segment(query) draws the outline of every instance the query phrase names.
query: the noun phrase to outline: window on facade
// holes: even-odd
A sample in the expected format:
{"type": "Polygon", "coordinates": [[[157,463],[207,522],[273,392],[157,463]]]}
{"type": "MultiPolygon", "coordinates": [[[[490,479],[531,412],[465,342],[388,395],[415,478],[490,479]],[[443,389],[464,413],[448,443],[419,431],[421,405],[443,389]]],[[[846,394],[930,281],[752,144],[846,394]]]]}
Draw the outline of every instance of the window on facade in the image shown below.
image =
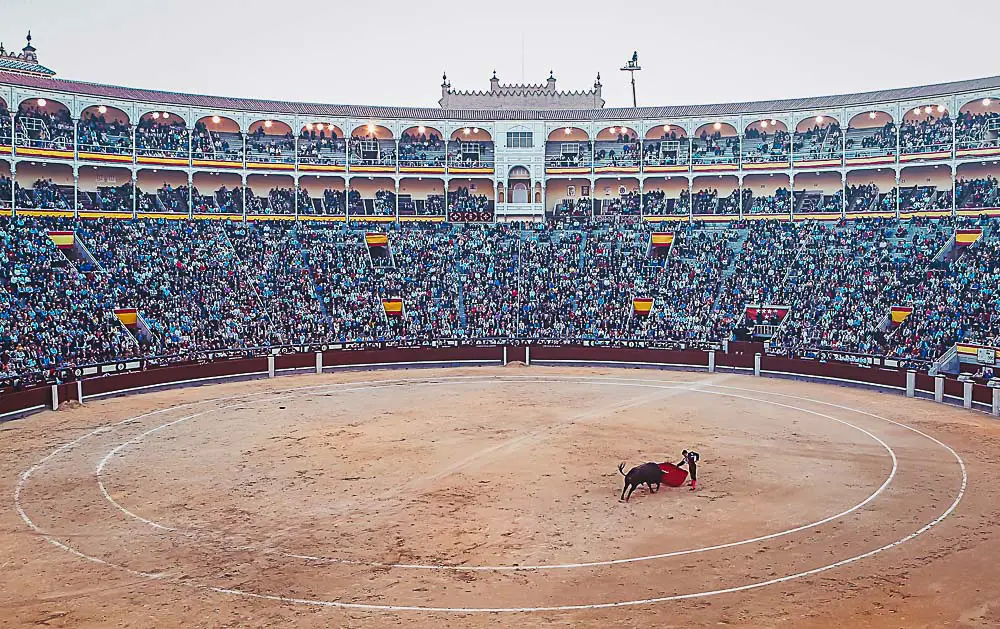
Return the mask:
{"type": "Polygon", "coordinates": [[[507,134],[507,148],[532,148],[532,133],[529,131],[509,131],[507,134]]]}

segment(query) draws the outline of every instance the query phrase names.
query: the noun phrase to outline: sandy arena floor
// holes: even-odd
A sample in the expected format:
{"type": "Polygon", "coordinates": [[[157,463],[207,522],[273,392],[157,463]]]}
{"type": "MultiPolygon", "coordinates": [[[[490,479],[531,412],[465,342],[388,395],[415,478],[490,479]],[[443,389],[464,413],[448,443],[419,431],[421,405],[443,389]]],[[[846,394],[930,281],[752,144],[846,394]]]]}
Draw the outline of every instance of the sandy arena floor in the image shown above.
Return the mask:
{"type": "Polygon", "coordinates": [[[983,415],[890,395],[832,386],[728,375],[644,370],[531,368],[358,372],[225,384],[102,400],[0,426],[0,625],[68,627],[581,627],[994,628],[1000,624],[1000,424],[983,415]],[[629,504],[619,502],[618,462],[677,461],[684,447],[700,451],[699,489],[637,490],[629,504]]]}

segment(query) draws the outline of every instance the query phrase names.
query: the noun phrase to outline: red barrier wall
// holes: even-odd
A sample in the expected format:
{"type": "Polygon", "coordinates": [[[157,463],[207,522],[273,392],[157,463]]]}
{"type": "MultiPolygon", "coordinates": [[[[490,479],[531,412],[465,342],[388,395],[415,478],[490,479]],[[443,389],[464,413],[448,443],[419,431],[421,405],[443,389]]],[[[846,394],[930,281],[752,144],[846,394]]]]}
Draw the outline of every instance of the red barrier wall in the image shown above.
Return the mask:
{"type": "MultiPolygon", "coordinates": [[[[267,373],[268,357],[257,357],[179,364],[82,380],[84,397],[145,387],[239,375],[267,373]]],[[[503,357],[503,346],[365,349],[361,350],[328,350],[323,353],[323,367],[431,363],[445,364],[478,361],[500,364],[503,357]]],[[[663,349],[532,345],[531,361],[606,362],[676,365],[707,368],[709,353],[699,350],[671,350],[663,349]]],[[[828,362],[764,355],[762,359],[762,370],[875,384],[905,389],[907,371],[856,366],[848,363],[828,362]]],[[[25,390],[0,394],[0,415],[51,403],[50,387],[46,385],[25,390]]],[[[312,368],[315,364],[315,353],[276,355],[275,369],[312,368]]],[[[753,367],[755,352],[727,353],[717,351],[716,364],[721,367],[753,367]]],[[[976,383],[973,394],[974,401],[992,404],[992,389],[976,383]]],[[[76,382],[59,384],[60,401],[76,399],[76,382]]],[[[916,376],[917,389],[929,392],[934,391],[934,378],[919,372],[916,376]]],[[[953,379],[945,379],[945,393],[960,398],[963,394],[963,384],[953,379]]],[[[508,360],[523,358],[523,346],[508,346],[508,360]]]]}

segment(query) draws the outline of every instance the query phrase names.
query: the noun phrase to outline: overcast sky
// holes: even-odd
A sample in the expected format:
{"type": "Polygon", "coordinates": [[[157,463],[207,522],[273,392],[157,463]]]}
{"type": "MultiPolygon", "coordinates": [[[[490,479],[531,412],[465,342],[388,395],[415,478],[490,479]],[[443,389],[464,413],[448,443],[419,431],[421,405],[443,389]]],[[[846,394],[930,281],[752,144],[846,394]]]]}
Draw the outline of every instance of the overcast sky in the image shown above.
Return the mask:
{"type": "Polygon", "coordinates": [[[1000,74],[996,29],[1000,21],[998,0],[951,2],[865,0],[814,3],[803,0],[574,1],[507,0],[503,2],[374,0],[352,1],[165,0],[0,0],[0,38],[9,50],[23,47],[25,30],[31,28],[41,61],[63,78],[185,92],[332,103],[436,106],[443,70],[457,89],[486,89],[493,68],[504,83],[522,81],[534,82],[542,82],[553,69],[561,89],[587,89],[600,71],[608,107],[632,104],[627,74],[617,70],[638,49],[643,71],[637,75],[639,105],[692,104],[820,95],[917,85],[1000,74]]]}

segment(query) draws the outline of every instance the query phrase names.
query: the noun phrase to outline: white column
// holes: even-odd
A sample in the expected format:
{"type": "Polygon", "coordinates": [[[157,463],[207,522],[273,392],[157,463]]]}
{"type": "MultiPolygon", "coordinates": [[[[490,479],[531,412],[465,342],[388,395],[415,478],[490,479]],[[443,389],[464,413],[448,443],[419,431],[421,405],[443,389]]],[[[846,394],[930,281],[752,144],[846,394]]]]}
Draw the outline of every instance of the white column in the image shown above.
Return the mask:
{"type": "Polygon", "coordinates": [[[321,374],[323,370],[323,361],[322,352],[315,352],[315,374],[321,374]]]}
{"type": "Polygon", "coordinates": [[[912,398],[915,397],[915,378],[916,374],[915,370],[908,370],[906,376],[906,397],[912,398]]]}
{"type": "Polygon", "coordinates": [[[530,366],[531,362],[530,355],[530,346],[525,346],[525,364],[526,366],[530,366]]]}
{"type": "Polygon", "coordinates": [[[82,389],[82,383],[81,379],[76,381],[77,393],[77,401],[83,405],[84,399],[82,389]]]}
{"type": "Polygon", "coordinates": [[[754,364],[754,376],[761,376],[761,363],[762,355],[759,353],[755,353],[754,364]]]}
{"type": "Polygon", "coordinates": [[[973,381],[966,381],[963,383],[964,387],[963,406],[967,409],[972,409],[973,381]]]}
{"type": "Polygon", "coordinates": [[[507,350],[507,346],[503,346],[503,366],[506,366],[508,363],[507,350]]]}
{"type": "Polygon", "coordinates": [[[944,401],[944,386],[945,380],[944,376],[939,375],[935,377],[935,388],[934,397],[935,401],[940,403],[944,401]]]}
{"type": "Polygon", "coordinates": [[[58,410],[59,404],[58,385],[53,384],[51,387],[51,406],[52,410],[58,410]]]}
{"type": "Polygon", "coordinates": [[[708,369],[709,373],[715,373],[716,369],[716,361],[715,350],[710,350],[708,353],[708,369]]]}
{"type": "Polygon", "coordinates": [[[275,378],[275,358],[273,354],[268,356],[268,378],[275,378]]]}
{"type": "Polygon", "coordinates": [[[994,380],[993,384],[994,384],[992,399],[992,415],[995,417],[1000,417],[1000,382],[994,380]]]}

